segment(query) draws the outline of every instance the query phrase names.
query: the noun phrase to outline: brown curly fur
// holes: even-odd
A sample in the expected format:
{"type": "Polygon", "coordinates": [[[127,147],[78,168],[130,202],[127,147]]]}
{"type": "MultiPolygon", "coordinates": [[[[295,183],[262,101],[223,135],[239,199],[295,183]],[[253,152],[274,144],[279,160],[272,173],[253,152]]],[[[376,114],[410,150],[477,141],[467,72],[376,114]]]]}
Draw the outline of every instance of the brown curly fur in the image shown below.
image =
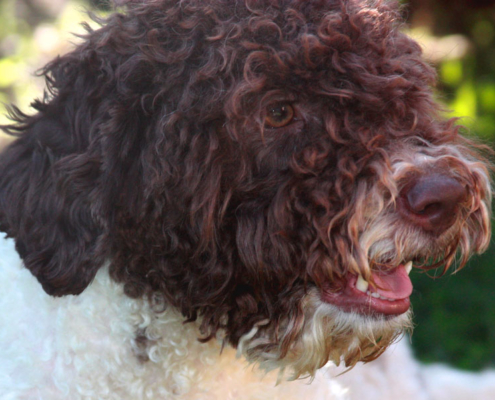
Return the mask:
{"type": "MultiPolygon", "coordinates": [[[[79,47],[44,67],[49,93],[34,105],[38,113],[30,117],[14,110],[15,123],[7,131],[19,137],[2,155],[0,163],[0,229],[16,239],[17,248],[27,266],[50,295],[77,294],[84,290],[107,259],[111,261],[111,277],[124,284],[127,295],[134,297],[162,295],[191,321],[201,317],[205,341],[221,330],[233,346],[256,325],[272,339],[262,343],[264,353],[279,345],[278,356],[283,358],[299,338],[308,318],[303,307],[308,288],[322,288],[351,270],[369,277],[371,267],[387,260],[430,259],[449,266],[459,245],[466,255],[483,250],[489,238],[489,190],[482,178],[487,169],[471,144],[460,136],[454,121],[442,119],[430,87],[435,83],[435,71],[422,60],[420,46],[401,32],[397,5],[378,1],[344,0],[154,0],[128,3],[126,13],[109,16],[98,30],[90,29],[79,47]],[[406,173],[398,177],[393,167],[396,157],[401,162],[422,149],[445,161],[439,168],[456,174],[469,188],[471,205],[466,205],[453,234],[424,251],[407,244],[413,228],[397,233],[397,253],[385,255],[359,244],[363,233],[369,226],[369,210],[402,225],[392,206],[405,183],[424,172],[411,161],[406,173]],[[279,129],[264,126],[267,107],[281,101],[295,104],[295,122],[279,129]]],[[[392,332],[389,339],[348,356],[348,364],[377,356],[398,332],[392,332]]]]}

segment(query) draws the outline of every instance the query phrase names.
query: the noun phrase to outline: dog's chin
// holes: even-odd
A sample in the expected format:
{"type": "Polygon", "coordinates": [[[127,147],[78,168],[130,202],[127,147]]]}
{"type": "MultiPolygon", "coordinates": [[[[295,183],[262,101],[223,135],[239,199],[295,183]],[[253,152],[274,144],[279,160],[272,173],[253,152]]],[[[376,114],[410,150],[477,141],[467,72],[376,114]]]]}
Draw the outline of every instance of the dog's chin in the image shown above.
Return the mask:
{"type": "MultiPolygon", "coordinates": [[[[357,301],[351,298],[335,300],[335,295],[329,300],[329,293],[313,287],[308,292],[302,303],[304,314],[304,322],[301,330],[292,342],[287,352],[283,353],[282,346],[294,333],[294,323],[288,319],[286,326],[280,327],[275,334],[266,321],[255,327],[239,341],[238,354],[242,354],[250,361],[259,364],[261,368],[268,371],[276,369],[280,370],[280,376],[290,379],[314,375],[318,369],[331,362],[337,365],[343,364],[348,367],[353,367],[356,363],[372,361],[382,354],[390,344],[412,327],[408,299],[397,300],[395,311],[391,313],[392,307],[381,305],[382,299],[364,301],[357,297],[365,294],[356,294],[357,301]],[[379,312],[384,308],[388,312],[379,312]],[[368,302],[368,307],[363,306],[368,302]]],[[[348,286],[354,285],[351,278],[348,286]]]]}

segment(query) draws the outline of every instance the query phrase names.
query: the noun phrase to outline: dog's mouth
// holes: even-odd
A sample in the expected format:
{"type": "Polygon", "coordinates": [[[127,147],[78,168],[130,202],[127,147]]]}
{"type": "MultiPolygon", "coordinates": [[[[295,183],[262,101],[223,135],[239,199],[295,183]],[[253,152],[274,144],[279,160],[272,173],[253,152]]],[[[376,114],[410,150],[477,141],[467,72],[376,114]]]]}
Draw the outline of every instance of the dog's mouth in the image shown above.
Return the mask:
{"type": "Polygon", "coordinates": [[[326,302],[336,306],[345,312],[351,312],[373,316],[396,316],[404,313],[410,308],[410,302],[409,297],[412,292],[412,284],[409,277],[409,273],[412,267],[412,262],[408,262],[386,271],[373,271],[371,275],[374,285],[370,284],[360,275],[349,273],[345,276],[322,290],[321,295],[321,299],[326,302]]]}

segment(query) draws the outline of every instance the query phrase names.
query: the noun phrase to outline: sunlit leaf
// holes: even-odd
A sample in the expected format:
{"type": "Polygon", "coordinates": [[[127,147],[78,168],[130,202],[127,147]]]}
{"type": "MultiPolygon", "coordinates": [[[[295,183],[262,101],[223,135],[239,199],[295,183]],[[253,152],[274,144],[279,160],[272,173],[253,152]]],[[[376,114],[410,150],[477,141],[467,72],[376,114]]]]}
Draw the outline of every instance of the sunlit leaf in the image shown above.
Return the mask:
{"type": "Polygon", "coordinates": [[[476,91],[474,86],[471,82],[467,82],[458,87],[456,92],[456,96],[454,100],[450,105],[453,109],[455,113],[460,116],[474,119],[477,114],[477,100],[476,91]]]}
{"type": "Polygon", "coordinates": [[[446,84],[451,86],[455,86],[459,85],[463,78],[463,66],[461,60],[449,60],[442,63],[440,67],[440,78],[442,82],[446,84]]]}

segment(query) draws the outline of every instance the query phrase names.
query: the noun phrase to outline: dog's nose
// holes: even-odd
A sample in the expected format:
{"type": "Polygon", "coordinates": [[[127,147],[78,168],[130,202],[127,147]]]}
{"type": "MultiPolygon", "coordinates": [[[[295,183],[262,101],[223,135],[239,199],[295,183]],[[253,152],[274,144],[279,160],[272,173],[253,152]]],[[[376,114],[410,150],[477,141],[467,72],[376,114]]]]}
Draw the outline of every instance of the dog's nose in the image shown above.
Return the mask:
{"type": "Polygon", "coordinates": [[[399,201],[399,209],[403,215],[415,224],[423,228],[424,230],[439,234],[443,232],[452,225],[456,218],[458,205],[464,200],[467,194],[467,188],[454,178],[443,174],[432,174],[418,179],[411,185],[406,188],[401,194],[399,201]]]}

